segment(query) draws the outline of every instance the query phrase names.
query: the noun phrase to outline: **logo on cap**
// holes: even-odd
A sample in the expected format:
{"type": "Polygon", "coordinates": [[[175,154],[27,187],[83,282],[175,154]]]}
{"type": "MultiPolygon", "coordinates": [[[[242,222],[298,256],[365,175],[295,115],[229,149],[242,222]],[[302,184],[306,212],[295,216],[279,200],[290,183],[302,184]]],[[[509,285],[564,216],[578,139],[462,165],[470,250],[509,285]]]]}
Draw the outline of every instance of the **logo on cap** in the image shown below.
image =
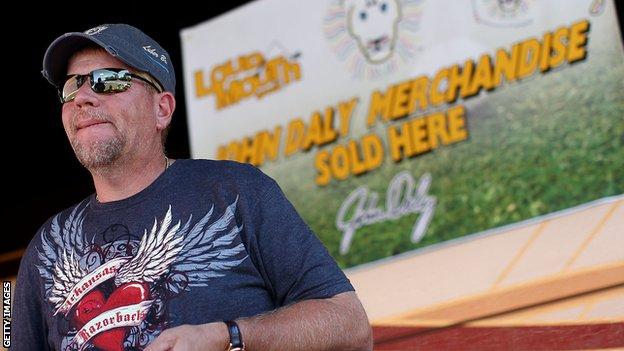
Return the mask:
{"type": "Polygon", "coordinates": [[[84,32],[85,34],[90,35],[94,35],[99,33],[103,31],[108,28],[108,26],[102,25],[90,29],[84,32]]]}
{"type": "Polygon", "coordinates": [[[148,46],[143,46],[143,49],[147,52],[153,56],[158,59],[158,58],[165,63],[167,63],[167,59],[165,55],[159,55],[154,48],[151,47],[151,45],[146,45],[148,46]]]}

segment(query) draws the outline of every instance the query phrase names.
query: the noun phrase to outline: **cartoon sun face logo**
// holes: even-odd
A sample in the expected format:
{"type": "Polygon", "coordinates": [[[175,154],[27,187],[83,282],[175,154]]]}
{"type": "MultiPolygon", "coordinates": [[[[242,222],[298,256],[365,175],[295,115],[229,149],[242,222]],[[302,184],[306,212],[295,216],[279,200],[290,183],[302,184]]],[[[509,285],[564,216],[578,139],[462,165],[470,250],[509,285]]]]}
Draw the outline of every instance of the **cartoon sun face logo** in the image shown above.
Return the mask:
{"type": "Polygon", "coordinates": [[[385,61],[392,55],[395,45],[397,37],[397,25],[400,20],[401,16],[400,6],[397,0],[352,0],[346,2],[347,10],[347,25],[349,34],[355,39],[360,50],[366,58],[368,62],[375,63],[380,63],[385,61]]]}
{"type": "Polygon", "coordinates": [[[323,23],[324,34],[332,50],[341,61],[345,61],[347,68],[352,74],[354,78],[376,78],[396,70],[399,64],[406,63],[415,58],[417,53],[422,49],[419,45],[423,41],[417,36],[422,16],[422,0],[332,0],[325,16],[323,23]]]}

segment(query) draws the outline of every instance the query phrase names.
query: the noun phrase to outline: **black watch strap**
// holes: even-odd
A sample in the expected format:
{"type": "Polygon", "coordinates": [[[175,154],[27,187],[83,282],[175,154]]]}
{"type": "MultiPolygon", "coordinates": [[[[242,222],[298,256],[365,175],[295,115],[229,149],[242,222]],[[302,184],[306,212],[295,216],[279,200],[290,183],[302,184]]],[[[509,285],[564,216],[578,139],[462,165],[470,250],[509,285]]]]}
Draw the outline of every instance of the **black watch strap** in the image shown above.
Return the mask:
{"type": "Polygon", "coordinates": [[[229,350],[234,351],[244,351],[244,345],[241,333],[239,328],[236,322],[232,321],[224,321],[228,329],[230,337],[230,346],[229,350]]]}

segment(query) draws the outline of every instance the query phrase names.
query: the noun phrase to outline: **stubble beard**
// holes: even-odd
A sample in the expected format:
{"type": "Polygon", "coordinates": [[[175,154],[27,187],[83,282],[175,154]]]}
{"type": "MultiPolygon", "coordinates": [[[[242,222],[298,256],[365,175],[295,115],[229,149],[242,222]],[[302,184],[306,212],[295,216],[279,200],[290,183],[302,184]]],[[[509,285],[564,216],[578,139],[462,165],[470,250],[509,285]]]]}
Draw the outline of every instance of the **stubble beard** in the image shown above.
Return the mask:
{"type": "Polygon", "coordinates": [[[95,140],[86,145],[76,140],[72,144],[76,156],[80,163],[87,169],[95,171],[110,167],[120,156],[123,144],[119,138],[111,138],[106,140],[95,140]]]}
{"type": "MultiPolygon", "coordinates": [[[[71,145],[79,162],[91,172],[100,173],[106,173],[111,167],[120,157],[125,143],[122,135],[117,131],[116,135],[103,139],[95,139],[84,142],[75,137],[71,141],[71,145]]],[[[93,118],[102,121],[111,121],[110,117],[97,111],[89,111],[88,114],[93,118]]]]}

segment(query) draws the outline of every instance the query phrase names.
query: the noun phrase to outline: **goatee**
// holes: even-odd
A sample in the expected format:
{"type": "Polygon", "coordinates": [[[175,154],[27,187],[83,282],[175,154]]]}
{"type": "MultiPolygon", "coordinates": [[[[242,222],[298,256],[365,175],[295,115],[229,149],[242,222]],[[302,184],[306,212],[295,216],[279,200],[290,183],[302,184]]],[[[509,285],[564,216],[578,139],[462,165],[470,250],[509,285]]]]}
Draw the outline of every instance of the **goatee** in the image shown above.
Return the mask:
{"type": "Polygon", "coordinates": [[[84,167],[90,170],[96,170],[106,168],[111,165],[118,159],[121,154],[123,145],[119,138],[111,138],[104,140],[96,140],[90,141],[87,146],[76,139],[72,140],[72,148],[73,148],[77,158],[84,167]]]}
{"type": "MultiPolygon", "coordinates": [[[[91,171],[100,173],[110,167],[120,156],[124,146],[124,137],[115,127],[111,122],[111,126],[116,129],[114,135],[104,139],[95,138],[90,140],[81,140],[74,135],[70,142],[78,160],[84,167],[91,171]]],[[[72,122],[71,129],[75,131],[77,130],[76,126],[79,120],[86,118],[91,120],[110,123],[112,117],[98,110],[82,110],[72,118],[72,122]]]]}

